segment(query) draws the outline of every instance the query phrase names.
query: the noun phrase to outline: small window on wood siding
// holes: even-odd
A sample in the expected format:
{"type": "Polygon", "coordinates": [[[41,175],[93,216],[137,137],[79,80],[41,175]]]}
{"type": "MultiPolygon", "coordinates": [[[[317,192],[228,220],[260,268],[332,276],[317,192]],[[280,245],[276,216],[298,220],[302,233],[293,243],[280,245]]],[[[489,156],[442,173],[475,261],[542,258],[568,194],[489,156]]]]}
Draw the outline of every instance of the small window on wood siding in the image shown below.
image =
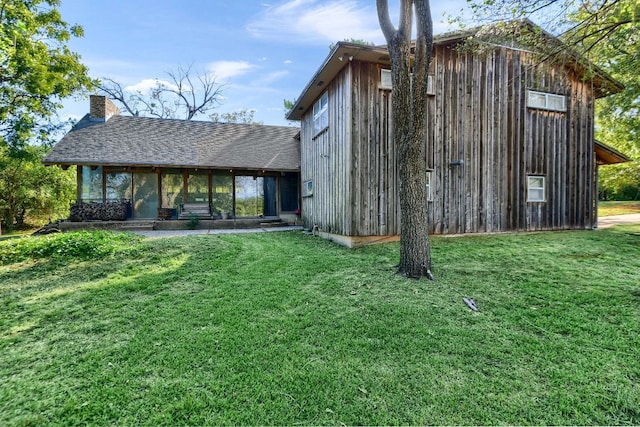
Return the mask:
{"type": "Polygon", "coordinates": [[[566,111],[566,96],[554,94],[529,90],[527,93],[527,107],[555,111],[559,111],[563,112],[566,111]]]}
{"type": "Polygon", "coordinates": [[[427,201],[431,201],[433,200],[432,195],[432,171],[427,171],[426,174],[426,197],[427,201]]]}
{"type": "Polygon", "coordinates": [[[527,195],[527,202],[542,202],[546,201],[545,190],[545,176],[528,176],[527,195]]]}
{"type": "Polygon", "coordinates": [[[302,196],[305,197],[309,197],[313,196],[313,182],[312,180],[308,180],[303,182],[302,189],[302,196]]]}
{"type": "Polygon", "coordinates": [[[434,79],[434,75],[429,74],[427,77],[427,94],[430,95],[435,95],[434,79]]]}
{"type": "Polygon", "coordinates": [[[392,89],[392,85],[391,70],[387,69],[381,69],[381,78],[379,88],[382,89],[392,89]]]}
{"type": "MultiPolygon", "coordinates": [[[[387,69],[381,69],[381,76],[379,88],[382,89],[392,89],[391,70],[387,69]]],[[[435,95],[434,80],[434,75],[430,74],[427,77],[427,95],[435,95]]]]}
{"type": "Polygon", "coordinates": [[[326,128],[328,125],[328,94],[326,91],[318,100],[313,107],[313,113],[314,135],[316,135],[326,128]]]}

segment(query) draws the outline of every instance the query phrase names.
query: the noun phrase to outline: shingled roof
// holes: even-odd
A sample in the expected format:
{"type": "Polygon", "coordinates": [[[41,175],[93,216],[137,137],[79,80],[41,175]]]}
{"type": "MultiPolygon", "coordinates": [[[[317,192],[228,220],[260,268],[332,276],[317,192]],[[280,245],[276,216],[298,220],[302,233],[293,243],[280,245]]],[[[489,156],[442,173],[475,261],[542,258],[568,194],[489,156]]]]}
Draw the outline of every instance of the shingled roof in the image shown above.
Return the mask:
{"type": "Polygon", "coordinates": [[[220,123],[122,116],[116,115],[105,121],[95,121],[87,114],[49,153],[43,160],[44,164],[73,165],[165,167],[187,168],[236,169],[274,171],[300,171],[299,129],[294,127],[220,123]]]}

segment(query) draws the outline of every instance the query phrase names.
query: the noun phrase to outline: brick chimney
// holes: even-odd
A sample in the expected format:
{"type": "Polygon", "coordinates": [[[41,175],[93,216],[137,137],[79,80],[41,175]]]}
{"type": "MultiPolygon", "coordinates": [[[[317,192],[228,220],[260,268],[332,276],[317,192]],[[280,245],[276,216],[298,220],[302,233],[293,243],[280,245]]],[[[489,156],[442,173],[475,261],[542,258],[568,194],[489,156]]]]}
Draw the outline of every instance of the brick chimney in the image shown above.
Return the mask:
{"type": "Polygon", "coordinates": [[[115,104],[114,104],[105,96],[94,95],[90,95],[90,121],[106,121],[114,115],[119,115],[120,111],[115,104]]]}

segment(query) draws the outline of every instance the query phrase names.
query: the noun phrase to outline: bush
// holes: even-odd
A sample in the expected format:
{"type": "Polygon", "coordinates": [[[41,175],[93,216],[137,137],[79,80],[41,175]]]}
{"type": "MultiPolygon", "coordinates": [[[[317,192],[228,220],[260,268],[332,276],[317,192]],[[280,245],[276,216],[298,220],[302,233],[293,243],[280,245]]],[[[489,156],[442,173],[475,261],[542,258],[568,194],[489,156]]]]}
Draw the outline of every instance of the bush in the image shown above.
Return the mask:
{"type": "Polygon", "coordinates": [[[30,259],[54,258],[59,259],[98,259],[119,253],[133,254],[142,248],[141,241],[142,237],[131,233],[117,233],[109,231],[77,231],[66,233],[60,233],[43,236],[28,236],[23,238],[0,241],[0,263],[7,264],[30,259]]]}
{"type": "Polygon", "coordinates": [[[200,222],[200,221],[199,217],[194,214],[190,214],[189,217],[187,224],[187,227],[192,230],[193,230],[197,228],[200,222]]]}

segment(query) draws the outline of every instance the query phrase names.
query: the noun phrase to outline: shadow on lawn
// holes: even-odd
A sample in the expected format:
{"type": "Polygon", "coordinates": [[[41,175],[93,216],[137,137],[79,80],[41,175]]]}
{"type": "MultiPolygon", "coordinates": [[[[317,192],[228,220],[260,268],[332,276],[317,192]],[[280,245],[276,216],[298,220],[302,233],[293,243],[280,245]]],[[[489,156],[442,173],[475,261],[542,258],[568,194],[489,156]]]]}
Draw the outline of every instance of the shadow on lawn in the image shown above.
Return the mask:
{"type": "Polygon", "coordinates": [[[145,248],[130,256],[120,254],[100,260],[43,260],[0,266],[0,301],[6,309],[0,315],[0,375],[7,380],[0,395],[5,404],[0,424],[341,424],[612,424],[638,421],[636,388],[637,326],[637,237],[613,230],[433,240],[434,260],[440,273],[436,282],[406,281],[393,274],[398,244],[348,250],[319,239],[292,234],[279,236],[200,236],[145,240],[145,248]],[[461,292],[477,300],[482,311],[475,313],[463,304],[461,292]]]}

